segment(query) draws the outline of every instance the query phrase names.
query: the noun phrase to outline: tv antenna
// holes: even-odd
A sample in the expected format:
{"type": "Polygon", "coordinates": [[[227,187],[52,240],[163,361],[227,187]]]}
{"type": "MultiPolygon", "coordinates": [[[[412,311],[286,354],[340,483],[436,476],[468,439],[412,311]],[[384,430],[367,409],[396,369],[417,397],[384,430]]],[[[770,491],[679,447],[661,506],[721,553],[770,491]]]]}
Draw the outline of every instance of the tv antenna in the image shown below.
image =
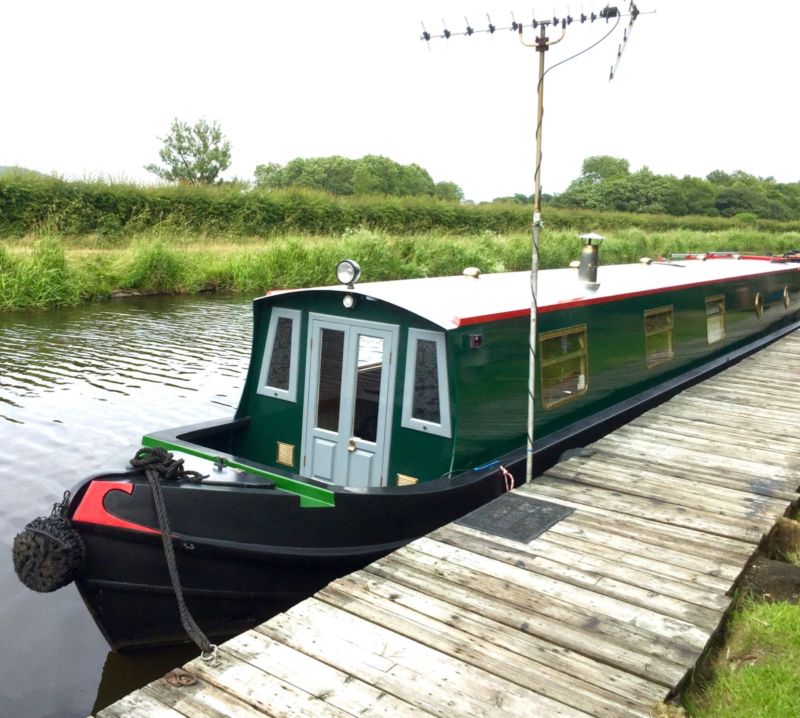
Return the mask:
{"type": "Polygon", "coordinates": [[[431,41],[437,39],[449,40],[458,37],[471,37],[477,34],[486,33],[493,35],[499,32],[515,32],[523,46],[535,49],[539,56],[537,93],[536,156],[535,163],[532,229],[532,247],[530,285],[531,289],[531,307],[529,341],[528,414],[527,437],[526,482],[533,481],[533,449],[535,406],[535,385],[537,322],[538,309],[537,303],[540,232],[543,226],[541,215],[541,179],[543,102],[544,76],[551,70],[587,52],[608,38],[617,28],[623,17],[627,16],[629,21],[609,76],[609,82],[615,77],[635,21],[641,13],[634,0],[631,0],[627,12],[623,13],[617,6],[607,5],[598,12],[582,13],[574,18],[569,12],[560,18],[556,15],[542,19],[533,18],[528,24],[518,22],[512,12],[510,25],[498,27],[492,23],[490,16],[486,15],[488,25],[484,28],[474,28],[466,17],[464,31],[451,31],[442,19],[443,30],[438,34],[430,33],[422,22],[421,39],[429,45],[431,41]],[[563,41],[569,27],[576,23],[583,25],[602,21],[613,24],[605,35],[589,46],[545,70],[545,54],[551,46],[563,41]],[[524,39],[524,31],[527,27],[539,32],[531,43],[524,39]],[[560,34],[557,39],[551,39],[547,33],[559,30],[560,34]]]}

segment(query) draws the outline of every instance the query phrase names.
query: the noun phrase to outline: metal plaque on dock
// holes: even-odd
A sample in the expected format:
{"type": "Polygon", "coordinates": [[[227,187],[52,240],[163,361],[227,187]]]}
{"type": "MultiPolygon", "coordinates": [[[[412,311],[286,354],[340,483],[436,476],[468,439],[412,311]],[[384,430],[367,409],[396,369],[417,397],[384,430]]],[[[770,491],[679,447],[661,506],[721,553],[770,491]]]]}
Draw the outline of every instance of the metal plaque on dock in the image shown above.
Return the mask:
{"type": "Polygon", "coordinates": [[[514,493],[507,493],[459,519],[455,523],[523,543],[528,543],[573,512],[575,508],[547,502],[514,493]]]}

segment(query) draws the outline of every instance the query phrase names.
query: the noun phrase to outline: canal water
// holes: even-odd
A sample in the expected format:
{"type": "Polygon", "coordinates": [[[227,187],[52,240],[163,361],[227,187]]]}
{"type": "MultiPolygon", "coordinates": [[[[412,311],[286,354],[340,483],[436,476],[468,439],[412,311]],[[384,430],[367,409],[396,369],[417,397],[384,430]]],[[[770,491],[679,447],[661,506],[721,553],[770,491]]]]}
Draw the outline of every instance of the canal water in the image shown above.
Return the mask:
{"type": "Polygon", "coordinates": [[[35,594],[17,581],[11,559],[12,538],[33,518],[47,514],[64,492],[112,456],[129,448],[132,457],[142,433],[234,414],[250,352],[251,328],[250,298],[157,297],[120,300],[74,308],[42,312],[0,313],[0,608],[0,715],[21,718],[82,718],[198,654],[193,648],[148,651],[127,655],[111,653],[72,584],[51,594],[35,594]]]}

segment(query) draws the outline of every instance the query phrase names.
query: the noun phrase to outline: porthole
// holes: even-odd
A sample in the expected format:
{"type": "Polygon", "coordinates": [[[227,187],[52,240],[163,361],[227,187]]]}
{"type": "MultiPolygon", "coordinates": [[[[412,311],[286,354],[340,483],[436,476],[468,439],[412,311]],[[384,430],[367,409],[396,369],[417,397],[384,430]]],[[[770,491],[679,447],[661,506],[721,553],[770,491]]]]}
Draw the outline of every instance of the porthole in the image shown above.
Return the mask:
{"type": "Polygon", "coordinates": [[[756,292],[754,303],[754,307],[757,317],[762,317],[764,312],[764,307],[763,300],[762,296],[760,292],[756,292]]]}
{"type": "Polygon", "coordinates": [[[785,286],[783,292],[783,303],[785,308],[788,309],[790,304],[790,294],[788,286],[785,286]]]}

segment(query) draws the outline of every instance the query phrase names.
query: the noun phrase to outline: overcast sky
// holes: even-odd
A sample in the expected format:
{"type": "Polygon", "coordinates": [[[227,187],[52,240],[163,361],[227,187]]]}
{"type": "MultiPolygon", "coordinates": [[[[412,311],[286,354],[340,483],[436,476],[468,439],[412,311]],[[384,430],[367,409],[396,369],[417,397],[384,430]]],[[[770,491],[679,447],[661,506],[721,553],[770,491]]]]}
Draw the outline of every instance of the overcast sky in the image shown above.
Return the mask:
{"type": "MultiPolygon", "coordinates": [[[[451,180],[463,187],[466,198],[478,201],[533,190],[537,56],[508,31],[422,43],[420,20],[432,32],[463,29],[465,15],[476,29],[487,26],[486,12],[497,27],[532,18],[531,4],[467,0],[342,1],[154,0],[7,0],[1,12],[0,165],[17,165],[70,178],[98,177],[153,182],[143,165],[155,161],[172,119],[218,121],[232,145],[233,164],[225,176],[251,179],[256,165],[313,156],[378,154],[425,167],[436,181],[451,180]]],[[[713,169],[744,171],[789,182],[800,181],[800,146],[797,139],[799,1],[644,0],[614,82],[607,81],[627,19],[598,48],[548,73],[545,84],[543,191],[563,192],[588,156],[603,154],[629,159],[633,172],[646,164],[654,173],[705,177],[713,169]]],[[[548,66],[585,48],[613,27],[600,21],[592,26],[571,25],[563,41],[546,53],[548,66]]],[[[538,17],[602,9],[605,2],[532,2],[538,17]]]]}

